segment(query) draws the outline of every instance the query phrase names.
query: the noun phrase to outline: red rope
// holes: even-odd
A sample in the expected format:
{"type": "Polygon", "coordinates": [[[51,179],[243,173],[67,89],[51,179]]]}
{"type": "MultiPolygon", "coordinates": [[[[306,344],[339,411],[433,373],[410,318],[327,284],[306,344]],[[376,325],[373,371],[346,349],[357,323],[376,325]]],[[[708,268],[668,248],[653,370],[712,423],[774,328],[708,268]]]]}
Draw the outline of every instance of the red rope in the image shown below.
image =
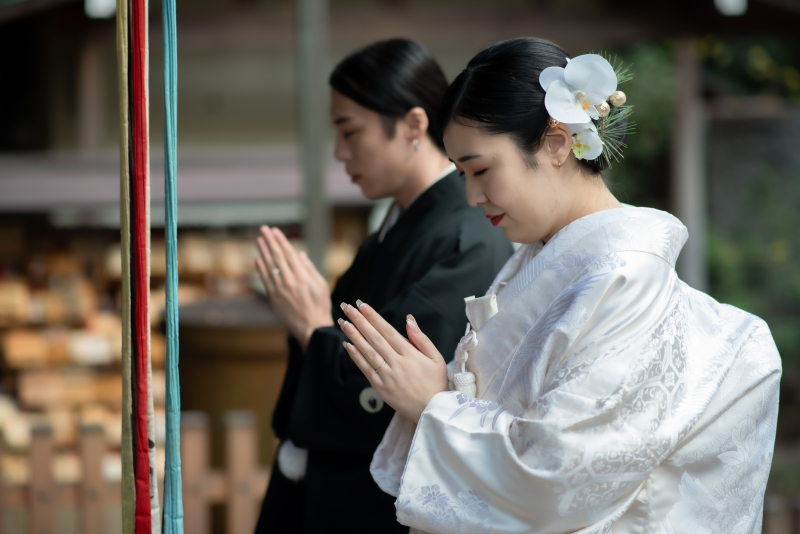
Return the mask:
{"type": "Polygon", "coordinates": [[[135,440],[134,446],[136,502],[135,509],[135,534],[151,534],[150,473],[147,418],[148,410],[148,344],[149,322],[148,303],[147,234],[148,230],[147,209],[147,178],[148,148],[147,127],[146,56],[147,51],[146,32],[146,0],[131,0],[131,48],[132,54],[131,77],[133,136],[133,180],[132,209],[134,216],[132,232],[135,288],[135,306],[133,319],[136,335],[134,340],[135,348],[135,440]]]}

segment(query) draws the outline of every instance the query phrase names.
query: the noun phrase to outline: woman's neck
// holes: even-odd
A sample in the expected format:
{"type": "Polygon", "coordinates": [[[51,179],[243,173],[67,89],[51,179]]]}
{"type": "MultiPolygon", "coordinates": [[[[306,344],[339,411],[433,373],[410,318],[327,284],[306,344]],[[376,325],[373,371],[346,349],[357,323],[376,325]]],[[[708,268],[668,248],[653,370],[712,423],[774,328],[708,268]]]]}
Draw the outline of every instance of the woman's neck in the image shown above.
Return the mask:
{"type": "Polygon", "coordinates": [[[559,231],[567,225],[581,218],[596,212],[622,207],[621,203],[616,199],[606,186],[604,181],[600,178],[599,183],[594,181],[596,179],[588,179],[584,176],[575,176],[576,179],[580,185],[577,190],[573,192],[571,205],[564,213],[553,232],[543,240],[546,243],[559,231]],[[585,180],[585,182],[580,182],[580,180],[585,180]]]}
{"type": "Polygon", "coordinates": [[[417,155],[419,160],[410,171],[402,187],[394,196],[395,200],[403,210],[407,209],[414,201],[436,181],[439,176],[450,164],[448,158],[442,154],[434,147],[432,146],[424,152],[420,151],[417,155]]]}

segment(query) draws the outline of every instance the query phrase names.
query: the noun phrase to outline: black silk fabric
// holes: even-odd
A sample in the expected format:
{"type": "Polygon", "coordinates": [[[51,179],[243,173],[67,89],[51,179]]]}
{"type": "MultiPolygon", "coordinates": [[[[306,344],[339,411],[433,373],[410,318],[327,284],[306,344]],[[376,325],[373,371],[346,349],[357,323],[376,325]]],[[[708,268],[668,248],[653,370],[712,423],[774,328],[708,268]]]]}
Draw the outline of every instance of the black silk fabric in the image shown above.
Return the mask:
{"type": "MultiPolygon", "coordinates": [[[[283,477],[276,462],[255,533],[318,533],[322,532],[377,533],[408,532],[408,528],[396,522],[394,498],[380,490],[369,473],[370,461],[395,411],[366,391],[371,386],[341,345],[347,339],[337,326],[317,329],[310,340],[306,356],[290,336],[288,368],[273,419],[273,428],[279,439],[309,450],[306,478],[297,484],[283,477]]],[[[354,304],[358,298],[372,306],[404,336],[406,315],[410,313],[449,362],[467,324],[463,298],[473,295],[483,295],[514,250],[499,230],[491,226],[479,208],[470,208],[465,200],[464,178],[453,172],[435,183],[407,209],[379,243],[378,233],[372,234],[361,247],[350,269],[341,277],[332,295],[334,321],[345,316],[338,305],[342,302],[354,304]]]]}

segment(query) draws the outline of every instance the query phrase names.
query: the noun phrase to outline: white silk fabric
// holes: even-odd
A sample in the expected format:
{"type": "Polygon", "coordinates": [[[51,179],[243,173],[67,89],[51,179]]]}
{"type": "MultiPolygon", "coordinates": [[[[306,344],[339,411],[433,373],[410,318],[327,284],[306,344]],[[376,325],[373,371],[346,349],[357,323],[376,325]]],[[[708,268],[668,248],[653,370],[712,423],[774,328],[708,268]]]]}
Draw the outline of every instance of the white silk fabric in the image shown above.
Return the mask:
{"type": "Polygon", "coordinates": [[[522,246],[501,271],[486,296],[466,303],[478,341],[465,366],[476,375],[477,398],[453,390],[435,395],[416,424],[396,414],[372,460],[371,473],[382,490],[396,496],[397,519],[416,533],[566,533],[665,534],[760,533],[764,494],[774,447],[781,362],[767,325],[759,318],[717,301],[679,281],[673,266],[688,235],[685,227],[671,215],[652,209],[626,207],[592,214],[568,225],[547,243],[522,246]]]}

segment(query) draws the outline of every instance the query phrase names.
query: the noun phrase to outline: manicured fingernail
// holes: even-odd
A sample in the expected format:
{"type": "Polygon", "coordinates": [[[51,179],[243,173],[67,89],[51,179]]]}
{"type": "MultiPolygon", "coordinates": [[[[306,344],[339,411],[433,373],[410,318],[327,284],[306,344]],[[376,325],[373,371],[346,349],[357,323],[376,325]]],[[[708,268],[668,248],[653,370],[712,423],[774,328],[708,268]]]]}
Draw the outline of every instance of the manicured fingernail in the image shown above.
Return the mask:
{"type": "Polygon", "coordinates": [[[347,350],[349,350],[349,346],[350,344],[348,342],[344,341],[343,343],[343,347],[347,350]]]}
{"type": "Polygon", "coordinates": [[[360,308],[363,304],[363,303],[359,298],[356,302],[357,307],[360,308]]]}
{"type": "Polygon", "coordinates": [[[337,321],[340,326],[341,326],[346,322],[343,319],[339,318],[337,321]]]}
{"type": "Polygon", "coordinates": [[[372,311],[372,309],[369,305],[365,303],[360,300],[357,300],[357,305],[360,311],[364,314],[368,313],[372,311]]]}
{"type": "Polygon", "coordinates": [[[350,309],[355,309],[352,305],[348,304],[347,303],[347,308],[350,309]]]}
{"type": "Polygon", "coordinates": [[[414,318],[411,314],[408,314],[406,320],[407,324],[416,330],[420,330],[414,318]]]}
{"type": "Polygon", "coordinates": [[[346,303],[342,302],[340,305],[341,309],[344,311],[345,311],[348,305],[346,303]]]}

